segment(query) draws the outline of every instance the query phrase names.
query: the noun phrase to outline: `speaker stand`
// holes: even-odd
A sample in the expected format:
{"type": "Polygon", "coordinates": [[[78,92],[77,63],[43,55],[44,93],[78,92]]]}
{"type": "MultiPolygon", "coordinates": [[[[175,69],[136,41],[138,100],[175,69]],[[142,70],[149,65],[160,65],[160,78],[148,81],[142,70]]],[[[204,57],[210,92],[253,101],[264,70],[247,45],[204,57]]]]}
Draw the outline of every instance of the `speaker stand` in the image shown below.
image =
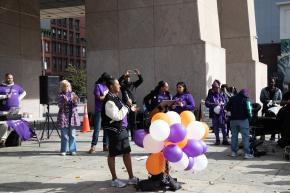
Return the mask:
{"type": "Polygon", "coordinates": [[[56,130],[59,137],[60,137],[60,134],[58,129],[51,115],[50,114],[50,106],[51,105],[47,104],[47,110],[45,118],[45,122],[43,128],[42,134],[40,139],[42,140],[44,135],[45,129],[47,132],[47,139],[49,139],[52,134],[54,130],[56,130]],[[52,125],[51,129],[52,128],[50,132],[50,125],[51,127],[52,125]]]}

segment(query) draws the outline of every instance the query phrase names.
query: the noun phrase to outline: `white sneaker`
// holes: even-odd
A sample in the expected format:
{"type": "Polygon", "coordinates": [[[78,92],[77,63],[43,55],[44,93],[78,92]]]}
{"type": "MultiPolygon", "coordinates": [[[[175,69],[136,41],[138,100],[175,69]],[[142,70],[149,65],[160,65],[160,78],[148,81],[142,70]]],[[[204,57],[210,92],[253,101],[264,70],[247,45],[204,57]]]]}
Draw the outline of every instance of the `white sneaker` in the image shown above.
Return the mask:
{"type": "Polygon", "coordinates": [[[231,157],[237,157],[237,153],[236,152],[232,152],[231,155],[231,157]]]}
{"type": "Polygon", "coordinates": [[[71,156],[76,156],[78,154],[75,152],[71,152],[71,156]]]}
{"type": "Polygon", "coordinates": [[[63,156],[66,156],[66,152],[61,152],[62,157],[63,156]]]}
{"type": "Polygon", "coordinates": [[[251,154],[245,154],[244,157],[246,159],[253,159],[255,157],[251,154]]]}
{"type": "Polygon", "coordinates": [[[129,179],[128,182],[129,185],[137,185],[139,181],[139,179],[138,178],[134,176],[134,177],[129,179]]]}
{"type": "Polygon", "coordinates": [[[126,187],[127,184],[118,179],[114,179],[116,180],[112,180],[111,185],[113,187],[121,188],[126,187]]]}

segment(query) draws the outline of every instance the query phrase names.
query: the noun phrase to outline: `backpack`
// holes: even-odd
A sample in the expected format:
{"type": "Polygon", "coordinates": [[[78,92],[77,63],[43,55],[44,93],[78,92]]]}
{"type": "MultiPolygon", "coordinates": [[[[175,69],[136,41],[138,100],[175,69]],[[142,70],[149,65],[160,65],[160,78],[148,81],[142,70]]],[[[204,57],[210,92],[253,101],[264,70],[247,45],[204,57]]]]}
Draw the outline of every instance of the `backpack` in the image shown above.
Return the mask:
{"type": "Polygon", "coordinates": [[[136,186],[136,190],[139,191],[145,191],[143,192],[150,191],[161,191],[159,190],[166,191],[166,190],[175,191],[181,189],[181,187],[180,183],[178,183],[176,179],[172,178],[170,175],[163,173],[162,173],[158,175],[153,175],[146,180],[140,180],[136,186]]]}
{"type": "Polygon", "coordinates": [[[5,146],[8,147],[21,146],[21,141],[22,141],[20,136],[13,130],[9,135],[6,140],[5,142],[5,146]]]}

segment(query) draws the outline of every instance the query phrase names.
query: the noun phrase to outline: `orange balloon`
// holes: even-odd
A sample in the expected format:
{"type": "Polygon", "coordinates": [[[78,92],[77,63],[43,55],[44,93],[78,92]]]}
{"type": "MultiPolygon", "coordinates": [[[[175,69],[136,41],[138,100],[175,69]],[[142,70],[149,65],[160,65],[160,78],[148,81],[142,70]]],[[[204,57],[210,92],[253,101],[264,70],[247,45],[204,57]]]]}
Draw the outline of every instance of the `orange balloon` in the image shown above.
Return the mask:
{"type": "Polygon", "coordinates": [[[165,171],[165,159],[162,152],[158,152],[160,153],[155,153],[150,155],[147,160],[146,163],[146,168],[148,172],[152,175],[157,175],[165,171]]]}
{"type": "Polygon", "coordinates": [[[209,126],[204,122],[201,123],[204,125],[205,129],[205,133],[203,137],[202,136],[202,140],[206,139],[208,137],[209,133],[209,126]]]}
{"type": "Polygon", "coordinates": [[[164,144],[164,146],[169,146],[167,145],[176,144],[174,143],[169,141],[165,141],[164,144]]]}
{"type": "Polygon", "coordinates": [[[181,149],[186,146],[188,140],[186,136],[183,140],[177,143],[178,147],[182,148],[181,149]]]}
{"type": "Polygon", "coordinates": [[[187,127],[190,122],[191,124],[191,122],[196,120],[194,114],[190,111],[183,111],[180,115],[181,119],[181,122],[184,127],[187,127]]]}
{"type": "Polygon", "coordinates": [[[171,125],[171,120],[169,116],[165,113],[161,112],[160,112],[158,113],[157,113],[152,117],[151,122],[158,120],[162,120],[166,122],[170,125],[171,125]]]}
{"type": "Polygon", "coordinates": [[[177,143],[169,142],[171,141],[166,141],[164,142],[164,146],[167,146],[172,144],[176,145],[182,149],[182,148],[186,146],[188,138],[187,140],[186,136],[183,140],[177,143]]]}

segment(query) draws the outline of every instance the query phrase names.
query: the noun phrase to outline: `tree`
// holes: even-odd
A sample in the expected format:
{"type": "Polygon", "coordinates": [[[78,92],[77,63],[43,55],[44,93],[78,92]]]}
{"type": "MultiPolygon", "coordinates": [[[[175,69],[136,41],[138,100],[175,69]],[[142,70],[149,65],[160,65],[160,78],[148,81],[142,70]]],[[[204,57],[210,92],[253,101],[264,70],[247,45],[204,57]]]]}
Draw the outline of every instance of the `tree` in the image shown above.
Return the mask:
{"type": "Polygon", "coordinates": [[[64,74],[65,79],[69,81],[71,83],[73,91],[80,97],[82,97],[86,96],[87,92],[86,83],[86,72],[84,69],[80,69],[72,65],[70,65],[66,68],[65,72],[65,76],[64,74]]]}

